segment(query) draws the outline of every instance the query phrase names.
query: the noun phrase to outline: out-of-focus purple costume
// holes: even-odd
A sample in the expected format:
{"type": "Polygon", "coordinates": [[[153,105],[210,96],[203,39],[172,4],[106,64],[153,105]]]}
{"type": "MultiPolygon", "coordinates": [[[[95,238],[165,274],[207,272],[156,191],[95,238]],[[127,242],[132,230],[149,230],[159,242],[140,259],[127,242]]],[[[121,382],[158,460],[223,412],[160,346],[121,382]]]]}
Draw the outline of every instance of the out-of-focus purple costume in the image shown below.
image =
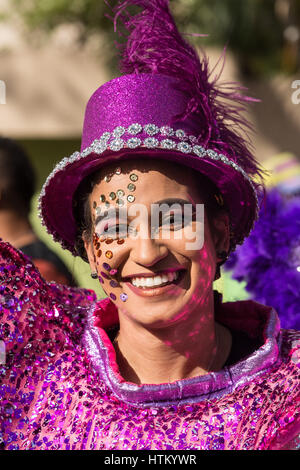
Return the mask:
{"type": "Polygon", "coordinates": [[[216,320],[233,329],[246,332],[250,337],[259,339],[262,345],[249,356],[228,367],[206,375],[158,385],[138,385],[126,382],[119,374],[113,346],[108,335],[109,331],[117,322],[117,313],[113,303],[108,299],[97,301],[92,291],[46,283],[26,257],[6,243],[0,241],[0,301],[1,339],[6,349],[5,363],[1,367],[1,412],[2,445],[7,449],[177,449],[256,449],[296,449],[299,444],[299,354],[300,334],[294,331],[281,330],[276,312],[270,307],[251,301],[244,301],[221,304],[216,314],[216,320]]]}

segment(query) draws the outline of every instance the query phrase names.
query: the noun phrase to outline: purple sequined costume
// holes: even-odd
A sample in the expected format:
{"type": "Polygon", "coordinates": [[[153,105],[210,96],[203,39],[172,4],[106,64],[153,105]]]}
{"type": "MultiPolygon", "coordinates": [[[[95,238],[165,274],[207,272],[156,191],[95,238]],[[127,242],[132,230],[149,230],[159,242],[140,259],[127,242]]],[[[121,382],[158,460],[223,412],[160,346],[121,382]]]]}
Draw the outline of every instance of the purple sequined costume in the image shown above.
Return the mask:
{"type": "Polygon", "coordinates": [[[276,312],[270,307],[251,301],[224,303],[216,314],[218,321],[233,328],[246,331],[252,338],[261,338],[261,346],[246,358],[218,372],[161,385],[138,385],[124,381],[119,374],[113,347],[105,330],[117,321],[115,308],[110,300],[96,301],[94,293],[83,289],[66,287],[45,282],[27,258],[8,244],[0,242],[0,299],[1,337],[6,349],[6,362],[1,367],[1,421],[3,445],[7,449],[160,449],[234,449],[296,449],[299,444],[299,352],[300,334],[294,331],[281,330],[276,312]]]}

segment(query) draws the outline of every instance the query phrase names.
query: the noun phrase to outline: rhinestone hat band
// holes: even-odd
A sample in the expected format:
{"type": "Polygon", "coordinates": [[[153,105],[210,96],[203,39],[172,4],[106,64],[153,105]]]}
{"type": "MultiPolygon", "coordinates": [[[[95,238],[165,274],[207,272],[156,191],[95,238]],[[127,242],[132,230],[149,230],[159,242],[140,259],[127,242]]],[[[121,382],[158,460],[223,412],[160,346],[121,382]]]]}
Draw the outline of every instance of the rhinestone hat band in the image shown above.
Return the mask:
{"type": "MultiPolygon", "coordinates": [[[[46,180],[40,193],[38,209],[42,223],[46,228],[49,234],[65,248],[70,249],[69,245],[64,242],[58,234],[51,232],[44,221],[42,214],[42,200],[46,193],[46,189],[50,182],[57,172],[65,170],[67,166],[86,157],[92,153],[101,154],[108,150],[115,152],[125,149],[137,149],[139,148],[173,150],[185,154],[193,154],[200,158],[211,159],[211,160],[220,161],[238,171],[251,186],[256,201],[255,220],[257,220],[259,210],[257,193],[254,185],[251,179],[245,171],[237,164],[224,155],[210,149],[206,149],[202,146],[197,144],[197,138],[193,135],[187,135],[185,131],[181,129],[175,130],[168,126],[159,127],[154,124],[150,124],[142,125],[138,123],[133,123],[128,127],[118,126],[111,132],[104,132],[100,138],[94,140],[90,146],[84,149],[81,153],[77,151],[73,153],[70,157],[66,157],[59,162],[46,180]],[[147,137],[137,136],[142,133],[147,135],[147,137]],[[126,141],[123,139],[127,135],[126,141]],[[159,141],[158,137],[163,138],[159,141]]],[[[241,244],[251,231],[252,226],[248,233],[241,239],[237,241],[237,244],[241,244]]],[[[71,250],[75,255],[74,250],[71,250]]]]}

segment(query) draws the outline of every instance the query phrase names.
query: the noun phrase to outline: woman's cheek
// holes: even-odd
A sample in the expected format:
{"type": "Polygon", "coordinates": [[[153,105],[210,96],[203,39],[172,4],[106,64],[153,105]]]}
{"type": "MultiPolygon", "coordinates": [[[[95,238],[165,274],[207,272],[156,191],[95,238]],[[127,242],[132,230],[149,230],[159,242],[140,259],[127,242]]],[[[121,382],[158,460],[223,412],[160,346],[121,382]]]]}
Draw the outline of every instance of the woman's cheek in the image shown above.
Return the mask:
{"type": "Polygon", "coordinates": [[[118,298],[124,302],[127,300],[127,294],[123,293],[120,284],[115,278],[118,271],[118,267],[120,263],[120,248],[124,246],[125,239],[114,240],[111,238],[102,238],[95,233],[93,238],[94,252],[94,260],[96,264],[98,277],[99,281],[102,285],[102,287],[106,294],[115,302],[118,298]]]}

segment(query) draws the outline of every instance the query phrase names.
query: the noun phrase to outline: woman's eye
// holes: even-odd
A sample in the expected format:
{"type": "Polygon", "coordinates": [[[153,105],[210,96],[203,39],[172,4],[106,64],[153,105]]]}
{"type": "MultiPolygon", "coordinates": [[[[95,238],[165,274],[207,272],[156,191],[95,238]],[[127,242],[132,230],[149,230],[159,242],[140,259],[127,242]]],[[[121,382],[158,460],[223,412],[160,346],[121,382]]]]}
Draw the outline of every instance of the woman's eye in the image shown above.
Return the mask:
{"type": "Polygon", "coordinates": [[[102,235],[108,235],[111,237],[115,236],[117,237],[121,236],[123,237],[127,236],[128,231],[127,229],[127,225],[125,224],[120,224],[116,225],[107,225],[103,227],[96,229],[96,231],[99,236],[102,235]]]}

